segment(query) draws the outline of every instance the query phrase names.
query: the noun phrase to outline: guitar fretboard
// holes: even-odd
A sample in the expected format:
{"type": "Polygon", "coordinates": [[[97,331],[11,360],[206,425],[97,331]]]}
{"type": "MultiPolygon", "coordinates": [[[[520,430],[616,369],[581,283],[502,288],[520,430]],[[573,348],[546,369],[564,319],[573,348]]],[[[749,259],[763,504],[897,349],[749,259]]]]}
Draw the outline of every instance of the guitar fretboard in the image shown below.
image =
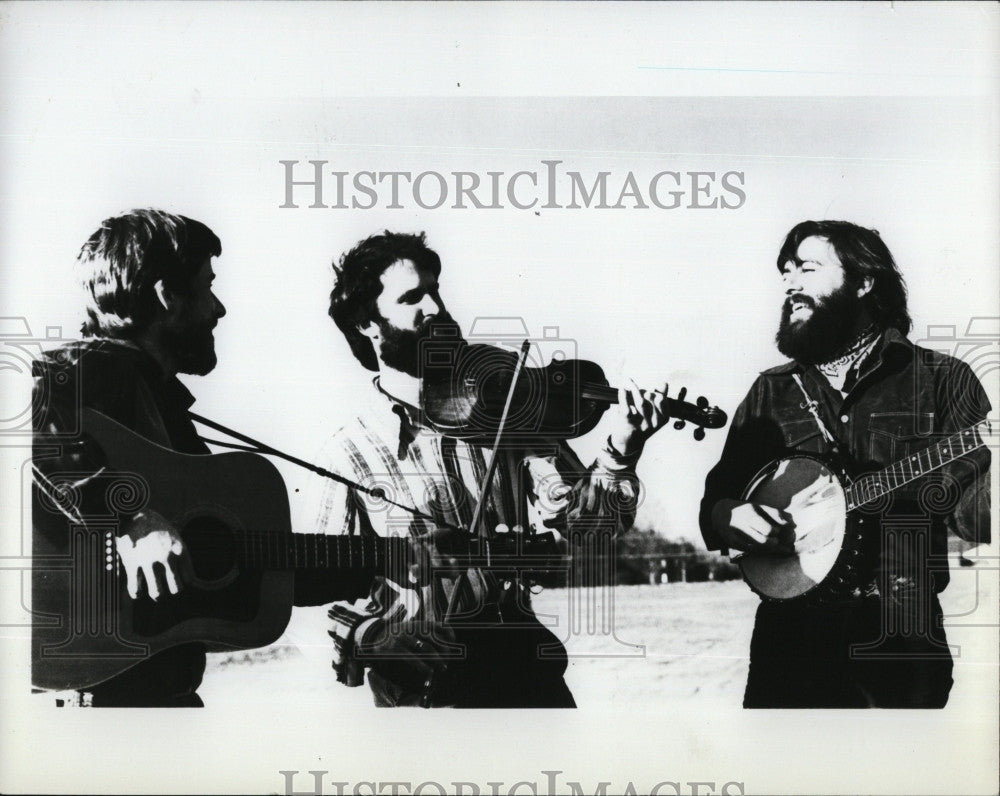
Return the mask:
{"type": "Polygon", "coordinates": [[[343,535],[284,533],[279,534],[263,531],[244,531],[240,533],[242,546],[241,557],[244,566],[253,569],[323,569],[384,570],[389,562],[403,562],[408,560],[409,544],[407,539],[343,535]]]}
{"type": "Polygon", "coordinates": [[[846,491],[848,510],[852,510],[875,500],[985,445],[984,434],[989,434],[989,424],[985,421],[952,435],[875,473],[866,474],[853,483],[846,491]]]}

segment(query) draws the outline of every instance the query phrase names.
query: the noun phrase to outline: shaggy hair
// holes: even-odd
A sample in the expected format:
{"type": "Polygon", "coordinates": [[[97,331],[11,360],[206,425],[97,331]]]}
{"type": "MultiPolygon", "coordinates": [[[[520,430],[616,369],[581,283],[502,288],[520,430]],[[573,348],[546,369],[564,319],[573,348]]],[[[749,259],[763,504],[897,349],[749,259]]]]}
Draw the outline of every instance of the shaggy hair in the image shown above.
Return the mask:
{"type": "Polygon", "coordinates": [[[833,247],[844,269],[846,278],[852,285],[859,285],[864,277],[872,278],[872,290],[863,298],[869,313],[879,329],[896,328],[906,336],[913,324],[907,308],[907,292],[905,283],[892,255],[876,230],[864,228],[846,221],[809,221],[798,223],[788,234],[777,258],[777,267],[782,270],[787,262],[801,263],[797,256],[799,245],[807,238],[815,236],[827,240],[833,247]]]}
{"type": "Polygon", "coordinates": [[[81,282],[86,294],[86,318],[81,327],[82,335],[133,338],[144,330],[153,319],[157,301],[154,290],[155,282],[162,280],[166,287],[181,294],[189,294],[195,277],[207,257],[221,255],[221,241],[207,226],[195,220],[153,209],[139,209],[106,219],[82,247],[77,259],[81,282]]]}
{"type": "Polygon", "coordinates": [[[330,299],[329,315],[344,335],[354,355],[365,368],[372,371],[378,371],[378,359],[370,339],[360,332],[359,328],[381,319],[376,302],[383,289],[380,278],[389,266],[400,260],[411,260],[419,270],[432,273],[436,278],[441,273],[440,257],[426,245],[424,233],[414,234],[385,232],[367,238],[343,255],[333,266],[336,276],[330,299]]]}

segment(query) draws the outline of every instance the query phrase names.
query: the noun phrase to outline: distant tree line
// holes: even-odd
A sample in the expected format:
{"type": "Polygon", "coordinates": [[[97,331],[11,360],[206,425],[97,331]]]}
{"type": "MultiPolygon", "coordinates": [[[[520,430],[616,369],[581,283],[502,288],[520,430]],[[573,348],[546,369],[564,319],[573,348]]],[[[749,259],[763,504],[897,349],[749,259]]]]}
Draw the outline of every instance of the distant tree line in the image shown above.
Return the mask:
{"type": "Polygon", "coordinates": [[[650,528],[633,527],[630,531],[611,541],[606,539],[596,544],[568,545],[565,550],[569,558],[569,568],[539,576],[538,581],[545,586],[563,586],[567,585],[596,586],[613,582],[620,585],[663,584],[679,582],[720,581],[739,579],[741,575],[738,567],[725,556],[697,548],[688,540],[670,540],[650,528]]]}
{"type": "Polygon", "coordinates": [[[621,584],[715,581],[739,579],[741,575],[739,568],[725,556],[699,548],[689,541],[667,539],[652,529],[635,527],[616,540],[615,548],[616,572],[616,581],[621,584]]]}

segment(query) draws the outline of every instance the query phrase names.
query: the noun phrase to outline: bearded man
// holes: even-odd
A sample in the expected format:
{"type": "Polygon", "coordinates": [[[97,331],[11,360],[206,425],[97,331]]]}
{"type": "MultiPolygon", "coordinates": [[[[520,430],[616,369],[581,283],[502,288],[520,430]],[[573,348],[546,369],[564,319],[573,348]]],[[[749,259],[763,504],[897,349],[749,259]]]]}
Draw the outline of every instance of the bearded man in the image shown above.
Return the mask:
{"type": "MultiPolygon", "coordinates": [[[[219,238],[201,221],[146,208],[106,219],[83,246],[76,261],[85,314],[81,340],[47,352],[35,365],[34,462],[35,473],[33,555],[37,558],[65,556],[67,526],[42,497],[50,475],[74,473],[81,517],[105,517],[102,450],[78,430],[80,408],[94,409],[161,446],[186,454],[208,453],[187,413],[194,398],[175,376],[179,373],[206,375],[217,365],[213,330],[226,311],[213,292],[213,259],[222,253],[219,238]]],[[[102,707],[200,707],[202,703],[196,692],[205,670],[205,646],[186,642],[148,657],[114,677],[79,693],[57,694],[57,704],[102,707]]],[[[157,512],[141,511],[120,519],[116,547],[126,579],[129,599],[167,602],[185,587],[192,568],[180,531],[157,512]]],[[[35,572],[34,591],[58,589],[59,573],[40,569],[35,572]]],[[[42,623],[33,630],[36,635],[52,632],[42,623]]]]}
{"type": "MultiPolygon", "coordinates": [[[[65,562],[71,556],[82,577],[74,584],[73,603],[57,621],[39,610],[33,630],[33,665],[36,670],[49,654],[71,663],[73,655],[112,658],[132,666],[84,690],[55,693],[56,705],[106,707],[202,707],[197,691],[206,667],[206,644],[184,641],[184,634],[170,636],[172,616],[184,616],[180,594],[196,575],[180,529],[160,513],[110,501],[108,482],[101,477],[109,468],[100,444],[81,427],[81,409],[95,410],[154,444],[177,453],[195,455],[210,453],[188,412],[195,399],[176,374],[208,375],[217,365],[214,330],[226,311],[214,292],[213,260],[221,254],[221,241],[209,227],[193,219],[155,209],[138,209],[106,219],[84,244],[76,260],[84,314],[82,340],[48,351],[35,363],[33,405],[33,558],[33,593],[37,604],[55,605],[66,587],[65,562]],[[104,574],[105,569],[117,581],[123,574],[130,608],[163,625],[160,642],[174,640],[173,645],[147,656],[112,645],[118,631],[87,615],[86,601],[104,574]],[[100,536],[113,527],[116,539],[94,556],[89,549],[69,546],[77,524],[100,536]],[[65,649],[71,609],[94,647],[65,649]],[[51,569],[37,562],[56,561],[51,569]]],[[[294,605],[319,605],[366,593],[371,581],[365,571],[331,577],[320,567],[295,572],[294,605]]],[[[187,631],[203,638],[212,633],[208,623],[187,631]]]]}
{"type": "MultiPolygon", "coordinates": [[[[776,341],[779,351],[792,361],[761,373],[735,414],[720,462],[708,475],[699,519],[708,549],[787,553],[796,528],[789,514],[771,506],[741,499],[744,490],[762,466],[795,451],[830,455],[830,437],[844,465],[858,472],[879,470],[985,418],[990,408],[986,393],[966,363],[912,344],[905,336],[911,329],[905,284],[889,250],[877,232],[843,221],[804,221],[790,230],[776,260],[786,294],[776,341]]],[[[869,508],[858,557],[856,582],[821,600],[814,594],[783,602],[762,601],[756,614],[744,708],[944,707],[952,685],[952,661],[944,630],[938,594],[948,585],[947,529],[972,542],[989,541],[988,450],[984,448],[926,477],[938,479],[936,497],[917,482],[892,493],[890,501],[869,508]]]]}
{"type": "MultiPolygon", "coordinates": [[[[329,312],[361,364],[376,375],[356,417],[329,441],[320,464],[368,488],[379,487],[394,503],[372,499],[345,484],[324,479],[317,482],[316,532],[424,538],[442,528],[469,529],[489,474],[490,448],[438,433],[427,421],[421,397],[429,356],[460,355],[465,344],[440,295],[441,261],[422,236],[388,232],[364,239],[338,261],[329,312]]],[[[503,569],[473,574],[442,571],[429,582],[387,575],[378,577],[367,600],[333,604],[334,669],[343,684],[359,687],[367,676],[377,706],[471,707],[575,707],[575,701],[563,678],[568,658],[563,644],[533,615],[529,577],[503,569]]],[[[497,449],[497,466],[479,516],[489,530],[510,531],[522,523],[559,532],[574,541],[589,534],[613,536],[632,525],[639,487],[634,468],[647,438],[666,423],[666,390],[628,390],[604,416],[606,444],[587,468],[564,443],[533,436],[497,449]]]]}

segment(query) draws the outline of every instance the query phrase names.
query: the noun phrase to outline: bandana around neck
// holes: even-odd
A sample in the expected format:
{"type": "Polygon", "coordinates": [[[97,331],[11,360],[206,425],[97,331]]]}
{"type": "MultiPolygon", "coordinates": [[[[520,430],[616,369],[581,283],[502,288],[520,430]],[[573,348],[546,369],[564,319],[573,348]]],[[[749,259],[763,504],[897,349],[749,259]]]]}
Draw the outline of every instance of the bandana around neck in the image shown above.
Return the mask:
{"type": "Polygon", "coordinates": [[[873,324],[860,333],[856,339],[838,356],[826,362],[817,364],[817,368],[830,381],[832,385],[843,391],[849,388],[847,381],[849,374],[853,373],[855,377],[862,361],[868,356],[873,349],[879,337],[879,332],[873,324]]]}

